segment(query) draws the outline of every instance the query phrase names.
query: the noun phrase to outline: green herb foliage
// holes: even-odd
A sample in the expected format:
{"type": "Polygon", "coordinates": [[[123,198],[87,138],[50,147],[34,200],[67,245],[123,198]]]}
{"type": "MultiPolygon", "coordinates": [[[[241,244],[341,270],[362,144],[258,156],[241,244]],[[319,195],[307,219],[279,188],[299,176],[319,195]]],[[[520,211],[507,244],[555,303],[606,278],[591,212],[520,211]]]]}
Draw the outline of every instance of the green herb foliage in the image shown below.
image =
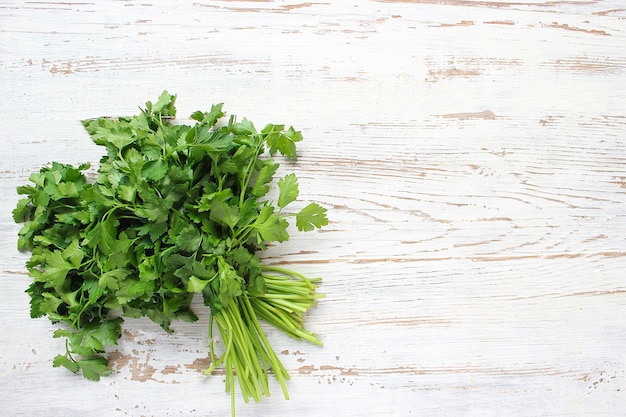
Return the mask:
{"type": "Polygon", "coordinates": [[[53,335],[66,340],[66,353],[55,357],[53,363],[94,381],[113,372],[107,365],[106,348],[118,342],[124,317],[148,317],[170,333],[172,320],[197,321],[190,304],[195,293],[199,293],[210,310],[209,345],[212,364],[207,373],[222,365],[226,371],[226,388],[233,402],[236,380],[245,401],[269,395],[268,376],[271,370],[287,398],[285,382],[289,377],[259,325],[260,318],[295,338],[321,344],[316,336],[303,328],[303,314],[318,300],[317,281],[289,270],[262,264],[257,254],[269,243],[289,240],[288,220],[295,217],[296,229],[306,232],[327,225],[326,209],[313,202],[295,214],[284,211],[299,195],[297,176],[291,173],[277,181],[277,201],[268,198],[279,164],[271,157],[280,154],[289,159],[296,159],[296,145],[302,138],[301,133],[290,127],[269,124],[259,132],[247,118],[238,123],[232,117],[225,123],[221,104],[213,105],[209,111],[192,113],[193,125],[172,123],[176,115],[175,97],[164,91],[155,104],[148,102],[138,115],[116,119],[100,118],[82,122],[94,142],[106,149],[93,182],[84,175],[90,164],[76,167],[55,162],[30,176],[31,185],[18,187],[17,192],[24,196],[13,211],[14,221],[23,224],[18,237],[18,250],[32,252],[26,265],[33,280],[28,289],[31,318],[46,316],[53,322],[63,324],[53,335]],[[218,358],[213,343],[213,327],[218,327],[225,350],[218,358]]]}

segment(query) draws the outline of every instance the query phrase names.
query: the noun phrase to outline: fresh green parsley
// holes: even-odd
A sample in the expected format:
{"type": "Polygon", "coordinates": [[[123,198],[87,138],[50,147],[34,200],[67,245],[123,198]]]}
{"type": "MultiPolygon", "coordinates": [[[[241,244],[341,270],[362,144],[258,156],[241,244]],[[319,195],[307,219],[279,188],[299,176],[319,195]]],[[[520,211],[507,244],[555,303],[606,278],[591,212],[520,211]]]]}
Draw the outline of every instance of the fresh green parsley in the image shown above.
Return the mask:
{"type": "Polygon", "coordinates": [[[263,320],[295,338],[321,345],[320,339],[303,327],[303,314],[318,301],[317,279],[309,279],[294,271],[262,264],[258,254],[269,243],[289,240],[289,220],[294,218],[297,230],[310,231],[328,224],[326,209],[313,202],[294,214],[284,210],[299,197],[298,179],[293,172],[273,182],[279,163],[273,158],[278,154],[293,160],[302,135],[291,127],[269,124],[259,131],[249,120],[224,119],[222,104],[213,105],[209,111],[192,113],[193,125],[175,123],[175,96],[165,91],[154,104],[150,102],[134,117],[88,119],[82,122],[94,142],[106,150],[100,161],[96,179],[91,182],[85,174],[91,165],[74,166],[55,162],[30,176],[30,184],[18,187],[17,192],[23,196],[12,213],[15,221],[23,224],[18,236],[18,250],[32,252],[26,266],[33,280],[26,292],[30,295],[30,317],[46,317],[62,326],[53,335],[66,340],[66,352],[55,357],[52,364],[96,381],[112,372],[106,360],[106,348],[119,342],[123,317],[148,317],[170,333],[172,320],[197,321],[190,304],[195,293],[201,295],[211,314],[208,330],[211,365],[206,373],[224,366],[234,414],[235,382],[245,402],[269,395],[268,378],[272,373],[288,399],[286,380],[290,378],[270,344],[258,320],[263,320]],[[225,352],[217,357],[213,340],[214,326],[219,330],[225,352]],[[279,188],[275,202],[267,197],[274,183],[279,188]]]}

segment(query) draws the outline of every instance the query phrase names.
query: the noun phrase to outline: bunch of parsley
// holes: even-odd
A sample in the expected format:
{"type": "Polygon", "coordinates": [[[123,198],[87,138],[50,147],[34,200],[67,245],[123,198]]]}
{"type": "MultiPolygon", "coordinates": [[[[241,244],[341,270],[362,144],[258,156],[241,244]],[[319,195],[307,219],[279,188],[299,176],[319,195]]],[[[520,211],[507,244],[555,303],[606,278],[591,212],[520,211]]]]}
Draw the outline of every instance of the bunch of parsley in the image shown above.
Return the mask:
{"type": "Polygon", "coordinates": [[[30,176],[31,185],[17,187],[22,197],[13,213],[15,222],[23,223],[18,239],[18,250],[32,252],[26,265],[33,280],[27,291],[31,298],[31,317],[48,316],[52,322],[64,324],[53,335],[66,339],[66,353],[55,357],[53,363],[94,381],[112,372],[107,363],[105,348],[118,342],[124,317],[149,317],[169,333],[172,320],[197,321],[190,302],[197,292],[210,309],[209,344],[212,362],[207,374],[220,365],[226,368],[226,388],[234,402],[235,380],[245,401],[269,395],[268,376],[271,370],[288,399],[285,380],[290,378],[270,345],[258,320],[265,320],[291,336],[321,345],[318,337],[303,328],[303,314],[317,301],[316,282],[296,272],[262,264],[256,252],[266,248],[267,243],[288,241],[288,220],[293,217],[299,231],[310,231],[327,224],[326,209],[313,202],[294,214],[284,210],[299,194],[297,178],[293,172],[277,181],[278,190],[275,202],[267,197],[279,165],[272,157],[279,153],[290,159],[296,159],[296,143],[302,139],[301,133],[291,128],[269,124],[259,132],[249,120],[223,122],[222,104],[213,105],[210,111],[191,114],[192,126],[175,122],[175,96],[165,91],[154,105],[150,102],[134,117],[90,119],[82,122],[95,143],[106,148],[94,181],[85,176],[89,163],[76,167],[55,162],[30,176]],[[223,353],[216,355],[213,339],[213,326],[217,327],[223,341],[223,353]]]}

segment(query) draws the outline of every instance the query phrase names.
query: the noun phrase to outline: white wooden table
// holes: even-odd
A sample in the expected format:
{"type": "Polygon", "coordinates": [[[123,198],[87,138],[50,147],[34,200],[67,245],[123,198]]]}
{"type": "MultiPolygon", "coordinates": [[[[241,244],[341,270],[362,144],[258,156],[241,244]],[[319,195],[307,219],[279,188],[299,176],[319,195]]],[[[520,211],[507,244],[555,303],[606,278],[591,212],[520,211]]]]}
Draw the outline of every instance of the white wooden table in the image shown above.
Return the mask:
{"type": "Polygon", "coordinates": [[[308,316],[308,325],[326,344],[321,348],[293,341],[271,330],[269,336],[291,376],[289,402],[274,384],[272,396],[259,404],[237,401],[237,416],[626,416],[626,3],[622,0],[507,1],[451,0],[298,2],[292,1],[25,1],[3,0],[0,5],[0,343],[0,415],[37,417],[228,416],[231,410],[221,375],[203,376],[207,363],[207,313],[198,302],[199,323],[175,325],[176,334],[168,336],[148,320],[126,320],[121,343],[110,352],[114,375],[95,383],[51,366],[51,358],[64,348],[47,319],[31,320],[28,311],[26,255],[16,251],[17,225],[11,220],[18,185],[26,184],[28,175],[51,161],[96,164],[103,151],[90,142],[79,121],[91,117],[135,114],[139,104],[156,99],[164,88],[176,94],[181,117],[223,101],[227,111],[262,125],[269,122],[292,124],[304,133],[298,163],[280,168],[298,172],[302,199],[326,205],[332,222],[323,231],[297,235],[268,251],[265,262],[286,264],[308,275],[323,277],[322,291],[328,295],[308,316]]]}

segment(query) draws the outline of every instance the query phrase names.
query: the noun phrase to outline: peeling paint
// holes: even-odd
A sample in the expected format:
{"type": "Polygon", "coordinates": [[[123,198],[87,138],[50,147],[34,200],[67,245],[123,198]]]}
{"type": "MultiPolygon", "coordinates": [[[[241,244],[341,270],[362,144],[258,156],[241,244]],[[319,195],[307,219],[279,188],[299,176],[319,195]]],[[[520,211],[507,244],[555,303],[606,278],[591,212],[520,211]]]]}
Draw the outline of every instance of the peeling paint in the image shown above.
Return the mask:
{"type": "Polygon", "coordinates": [[[493,111],[487,110],[479,112],[453,113],[440,115],[441,118],[448,119],[469,120],[474,119],[495,120],[497,117],[493,111]]]}

